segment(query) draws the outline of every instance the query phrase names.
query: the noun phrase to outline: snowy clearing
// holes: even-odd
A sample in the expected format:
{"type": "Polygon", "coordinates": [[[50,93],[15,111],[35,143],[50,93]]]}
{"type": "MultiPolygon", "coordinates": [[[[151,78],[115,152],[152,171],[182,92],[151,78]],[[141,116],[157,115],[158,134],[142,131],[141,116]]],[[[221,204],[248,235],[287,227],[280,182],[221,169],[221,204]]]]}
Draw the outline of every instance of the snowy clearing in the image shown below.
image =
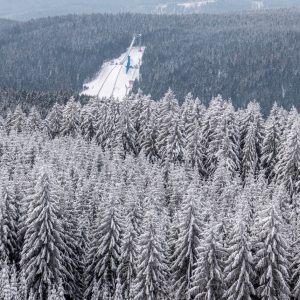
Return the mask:
{"type": "Polygon", "coordinates": [[[132,89],[134,81],[139,79],[140,71],[140,67],[142,63],[142,60],[145,49],[145,47],[129,47],[125,53],[124,53],[118,58],[104,63],[95,79],[83,85],[83,90],[81,94],[92,96],[97,96],[98,98],[111,97],[122,100],[132,89]],[[128,71],[126,74],[126,68],[128,61],[128,57],[130,54],[131,66],[128,71]]]}
{"type": "Polygon", "coordinates": [[[252,5],[254,9],[263,9],[264,8],[264,4],[263,1],[253,1],[253,4],[252,5]]]}
{"type": "Polygon", "coordinates": [[[205,1],[189,2],[185,2],[176,4],[185,8],[199,7],[204,6],[210,3],[214,3],[216,1],[214,0],[203,0],[205,1]]]}

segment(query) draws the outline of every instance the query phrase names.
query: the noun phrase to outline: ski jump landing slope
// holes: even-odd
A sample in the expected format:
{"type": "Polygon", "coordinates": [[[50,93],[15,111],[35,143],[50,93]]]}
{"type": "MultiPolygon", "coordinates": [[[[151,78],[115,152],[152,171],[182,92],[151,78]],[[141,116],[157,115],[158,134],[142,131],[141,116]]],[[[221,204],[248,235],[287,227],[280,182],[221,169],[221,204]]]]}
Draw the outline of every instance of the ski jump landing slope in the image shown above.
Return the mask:
{"type": "Polygon", "coordinates": [[[113,97],[116,99],[122,100],[125,96],[129,94],[132,89],[133,83],[135,80],[139,80],[140,72],[140,67],[142,63],[142,60],[145,49],[145,47],[134,47],[130,46],[127,50],[127,52],[122,54],[120,57],[104,63],[95,79],[83,85],[83,91],[80,93],[89,96],[95,96],[99,98],[105,98],[113,97]],[[131,59],[131,67],[126,75],[126,67],[128,60],[129,54],[131,59]]]}

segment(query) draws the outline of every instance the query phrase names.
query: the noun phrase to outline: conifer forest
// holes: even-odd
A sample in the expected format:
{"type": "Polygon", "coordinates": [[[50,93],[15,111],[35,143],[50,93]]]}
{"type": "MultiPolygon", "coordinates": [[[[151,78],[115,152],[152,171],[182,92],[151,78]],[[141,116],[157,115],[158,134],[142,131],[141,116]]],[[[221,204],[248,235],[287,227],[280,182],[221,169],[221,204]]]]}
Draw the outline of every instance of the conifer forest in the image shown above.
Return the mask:
{"type": "Polygon", "coordinates": [[[300,0],[0,0],[0,300],[300,300],[300,0]]]}
{"type": "Polygon", "coordinates": [[[300,207],[300,116],[295,107],[288,111],[275,104],[267,116],[263,117],[259,103],[252,100],[245,109],[235,109],[230,101],[217,96],[206,106],[189,93],[180,107],[173,91],[169,89],[160,100],[156,101],[139,92],[121,101],[93,99],[82,105],[71,97],[65,105],[55,103],[44,119],[35,107],[25,114],[20,105],[1,118],[0,142],[1,194],[0,259],[1,263],[0,282],[0,299],[10,300],[29,299],[145,300],[192,299],[300,299],[299,215],[300,207]]]}

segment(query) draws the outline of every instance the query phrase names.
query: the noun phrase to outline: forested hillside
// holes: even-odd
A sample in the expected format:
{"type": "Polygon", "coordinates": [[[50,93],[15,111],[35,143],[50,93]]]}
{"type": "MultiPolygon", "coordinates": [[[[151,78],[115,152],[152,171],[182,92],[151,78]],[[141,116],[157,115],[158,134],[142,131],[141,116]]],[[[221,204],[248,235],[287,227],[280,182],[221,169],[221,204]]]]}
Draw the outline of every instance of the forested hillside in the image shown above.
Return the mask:
{"type": "Polygon", "coordinates": [[[7,29],[8,27],[14,25],[12,24],[16,24],[16,22],[11,20],[4,19],[0,19],[0,31],[3,30],[7,29]]]}
{"type": "Polygon", "coordinates": [[[57,0],[48,1],[26,0],[18,1],[20,0],[0,0],[1,11],[0,12],[0,18],[8,18],[16,20],[29,20],[33,18],[37,18],[70,14],[112,13],[130,12],[133,13],[162,13],[166,14],[177,13],[219,13],[264,9],[287,8],[300,5],[298,0],[208,0],[143,0],[132,0],[128,1],[120,0],[57,0]]]}
{"type": "Polygon", "coordinates": [[[54,91],[67,90],[79,92],[85,80],[95,75],[104,61],[119,56],[126,49],[134,32],[143,33],[143,43],[147,47],[141,72],[143,76],[138,86],[146,93],[151,93],[154,98],[160,98],[169,87],[175,91],[181,104],[186,93],[190,91],[207,104],[213,96],[220,94],[227,98],[231,98],[234,105],[244,107],[250,100],[257,99],[262,105],[263,113],[268,112],[274,100],[288,109],[293,105],[300,107],[299,95],[300,91],[300,12],[295,10],[226,15],[202,15],[172,16],[124,14],[114,15],[71,16],[42,19],[15,25],[11,28],[0,32],[0,87],[22,90],[54,91]]]}
{"type": "Polygon", "coordinates": [[[67,299],[109,300],[234,299],[298,299],[300,294],[299,222],[300,162],[300,116],[296,109],[287,111],[275,104],[267,118],[263,118],[258,102],[250,102],[245,109],[235,110],[231,102],[218,97],[213,99],[207,107],[189,93],[181,107],[170,89],[159,102],[139,93],[121,102],[105,99],[101,101],[93,99],[83,106],[72,98],[64,105],[55,104],[43,120],[34,106],[27,115],[18,107],[1,120],[0,141],[0,299],[60,300],[67,299]]]}
{"type": "Polygon", "coordinates": [[[66,91],[50,92],[42,92],[21,90],[5,89],[0,89],[0,115],[6,116],[9,111],[14,111],[18,105],[20,106],[25,113],[29,113],[29,112],[34,105],[43,117],[45,117],[49,111],[50,108],[56,103],[60,105],[64,105],[70,98],[72,96],[78,101],[84,105],[89,99],[89,97],[82,95],[74,94],[71,92],[66,91]]]}

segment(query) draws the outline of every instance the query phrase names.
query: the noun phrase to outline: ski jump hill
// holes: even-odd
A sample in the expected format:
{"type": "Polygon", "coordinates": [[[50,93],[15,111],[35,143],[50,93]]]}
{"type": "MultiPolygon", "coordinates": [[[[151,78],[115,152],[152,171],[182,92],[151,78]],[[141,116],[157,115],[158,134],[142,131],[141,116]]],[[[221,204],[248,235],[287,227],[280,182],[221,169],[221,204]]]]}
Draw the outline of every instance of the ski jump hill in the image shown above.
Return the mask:
{"type": "Polygon", "coordinates": [[[104,63],[95,78],[91,81],[83,85],[83,90],[81,94],[100,98],[108,98],[112,97],[121,100],[131,92],[135,80],[139,80],[140,74],[140,69],[145,48],[141,46],[141,34],[135,34],[129,47],[125,53],[121,54],[120,57],[104,63]]]}

